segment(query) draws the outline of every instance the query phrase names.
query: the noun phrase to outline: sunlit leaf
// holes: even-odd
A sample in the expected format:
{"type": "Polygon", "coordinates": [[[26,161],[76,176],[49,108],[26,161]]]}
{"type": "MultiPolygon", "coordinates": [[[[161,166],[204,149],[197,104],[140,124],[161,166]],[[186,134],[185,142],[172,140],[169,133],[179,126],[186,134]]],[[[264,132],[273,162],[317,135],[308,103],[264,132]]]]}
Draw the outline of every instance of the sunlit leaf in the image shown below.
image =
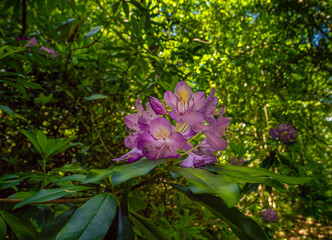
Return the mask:
{"type": "Polygon", "coordinates": [[[119,166],[115,166],[113,169],[112,178],[112,182],[113,186],[117,185],[130,179],[136,177],[141,176],[146,174],[159,165],[166,161],[166,159],[151,160],[144,158],[130,164],[126,164],[119,166]]]}
{"type": "Polygon", "coordinates": [[[92,28],[89,32],[84,35],[85,40],[86,39],[91,37],[97,33],[102,29],[102,26],[97,26],[93,28],[92,28]]]}
{"type": "Polygon", "coordinates": [[[218,195],[226,203],[229,208],[237,204],[239,199],[239,191],[238,187],[236,183],[232,182],[224,176],[222,175],[215,174],[203,169],[191,168],[174,167],[171,171],[173,176],[176,177],[180,176],[184,176],[188,182],[190,188],[193,193],[197,194],[201,194],[205,193],[214,194],[218,195]]]}

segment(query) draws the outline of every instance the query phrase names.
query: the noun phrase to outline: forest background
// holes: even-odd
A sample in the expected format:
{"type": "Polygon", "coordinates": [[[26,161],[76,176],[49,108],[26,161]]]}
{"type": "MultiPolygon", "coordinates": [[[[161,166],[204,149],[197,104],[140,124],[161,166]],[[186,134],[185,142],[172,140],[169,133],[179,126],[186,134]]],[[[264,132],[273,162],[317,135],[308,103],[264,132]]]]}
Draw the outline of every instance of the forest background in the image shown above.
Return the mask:
{"type": "MultiPolygon", "coordinates": [[[[2,0],[0,4],[0,134],[0,199],[5,199],[1,204],[0,228],[8,239],[31,239],[66,209],[61,205],[29,205],[12,211],[13,204],[5,200],[15,193],[13,199],[25,198],[45,186],[52,188],[59,179],[74,175],[70,182],[81,181],[94,169],[107,169],[119,163],[110,160],[128,152],[122,141],[128,134],[123,120],[126,115],[135,112],[135,99],[140,99],[144,106],[150,95],[162,99],[165,91],[174,89],[178,81],[185,81],[195,90],[210,92],[213,86],[217,90],[215,94],[226,107],[226,116],[230,118],[231,144],[219,157],[220,163],[229,164],[232,158],[244,158],[246,166],[265,168],[273,172],[296,177],[311,177],[313,182],[300,185],[288,185],[286,194],[264,185],[242,185],[238,208],[259,223],[271,239],[330,239],[331,227],[327,224],[331,218],[331,120],[332,38],[331,27],[332,3],[328,1],[308,0],[269,0],[265,1],[245,0],[212,0],[208,1],[190,0],[81,0],[2,0]],[[38,130],[42,131],[48,139],[69,139],[62,148],[48,156],[41,156],[28,134],[38,137],[38,130]],[[281,123],[290,124],[296,129],[296,141],[289,144],[271,139],[268,131],[281,123]],[[272,224],[262,218],[262,212],[269,208],[277,211],[280,219],[272,224]],[[7,214],[16,220],[11,222],[7,214]]],[[[171,178],[161,178],[152,182],[142,178],[143,183],[128,195],[131,207],[153,222],[172,239],[234,239],[235,235],[222,220],[218,220],[205,207],[190,200],[163,182],[171,178]]],[[[94,197],[95,191],[85,191],[75,197],[94,197]]],[[[144,235],[135,223],[133,227],[137,236],[144,235]]],[[[98,192],[105,191],[103,183],[98,183],[98,192]]]]}

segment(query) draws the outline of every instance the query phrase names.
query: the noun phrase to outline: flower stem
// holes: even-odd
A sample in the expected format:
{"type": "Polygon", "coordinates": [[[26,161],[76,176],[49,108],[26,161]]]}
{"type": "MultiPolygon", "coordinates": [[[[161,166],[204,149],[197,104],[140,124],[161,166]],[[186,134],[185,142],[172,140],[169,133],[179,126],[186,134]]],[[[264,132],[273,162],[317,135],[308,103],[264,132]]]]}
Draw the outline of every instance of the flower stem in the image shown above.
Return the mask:
{"type": "Polygon", "coordinates": [[[202,131],[199,132],[194,136],[187,141],[187,145],[189,143],[196,138],[201,135],[202,131]]]}
{"type": "Polygon", "coordinates": [[[193,151],[199,147],[199,145],[196,146],[188,151],[182,154],[179,154],[182,156],[189,153],[193,151]]]}

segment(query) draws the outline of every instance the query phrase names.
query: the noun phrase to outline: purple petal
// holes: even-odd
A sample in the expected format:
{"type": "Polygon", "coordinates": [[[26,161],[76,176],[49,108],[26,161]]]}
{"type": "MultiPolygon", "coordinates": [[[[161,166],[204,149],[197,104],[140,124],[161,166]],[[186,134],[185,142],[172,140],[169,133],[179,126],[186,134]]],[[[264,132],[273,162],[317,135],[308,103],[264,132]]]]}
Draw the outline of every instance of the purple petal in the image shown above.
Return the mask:
{"type": "Polygon", "coordinates": [[[141,103],[139,99],[134,100],[136,101],[136,107],[138,115],[139,116],[141,116],[143,114],[144,110],[143,105],[142,107],[141,103]]]}
{"type": "Polygon", "coordinates": [[[226,150],[226,149],[228,145],[225,139],[221,137],[217,137],[216,135],[208,133],[206,133],[207,141],[208,144],[213,148],[218,151],[222,151],[226,150]]]}
{"type": "Polygon", "coordinates": [[[134,133],[133,133],[126,137],[124,141],[124,145],[128,148],[135,148],[136,146],[136,142],[138,135],[138,133],[136,132],[134,133]]]}
{"type": "Polygon", "coordinates": [[[197,92],[193,93],[192,97],[194,105],[193,111],[195,111],[199,109],[204,105],[205,99],[205,92],[197,92]]]}
{"type": "Polygon", "coordinates": [[[203,133],[206,134],[212,133],[218,136],[219,137],[223,136],[227,129],[229,125],[229,119],[225,117],[219,117],[213,124],[205,128],[204,127],[203,133]]]}
{"type": "Polygon", "coordinates": [[[138,137],[136,143],[138,149],[143,150],[144,150],[144,148],[148,145],[156,145],[157,143],[157,141],[151,136],[152,135],[146,132],[144,132],[139,134],[138,133],[138,137]]]}
{"type": "Polygon", "coordinates": [[[138,131],[136,130],[139,130],[138,125],[137,127],[138,121],[138,114],[130,114],[126,116],[125,116],[124,120],[125,124],[129,127],[128,128],[138,131]]]}
{"type": "Polygon", "coordinates": [[[157,157],[158,159],[163,158],[181,158],[181,155],[178,154],[177,150],[169,145],[164,145],[163,148],[160,149],[158,153],[158,157],[157,157]]]}
{"type": "Polygon", "coordinates": [[[200,155],[206,155],[218,151],[213,148],[207,143],[207,139],[205,139],[207,138],[203,139],[199,145],[198,150],[197,148],[197,153],[200,155]]]}
{"type": "Polygon", "coordinates": [[[158,117],[155,112],[152,108],[150,103],[149,101],[146,105],[146,111],[145,112],[151,117],[149,118],[154,118],[158,117]]]}
{"type": "Polygon", "coordinates": [[[208,164],[213,164],[217,162],[216,157],[212,154],[200,156],[193,153],[189,153],[187,158],[186,159],[182,161],[181,166],[186,167],[191,167],[202,166],[208,164]]]}
{"type": "Polygon", "coordinates": [[[204,119],[204,117],[202,113],[196,112],[192,112],[187,114],[186,114],[181,117],[181,122],[186,123],[191,126],[201,123],[204,119]]]}
{"type": "Polygon", "coordinates": [[[177,106],[177,104],[178,98],[170,91],[166,91],[168,92],[165,92],[164,96],[164,100],[167,106],[169,106],[172,110],[176,110],[177,106]]]}
{"type": "Polygon", "coordinates": [[[170,122],[165,118],[161,117],[156,117],[158,118],[153,119],[150,124],[149,130],[152,136],[159,140],[166,139],[172,134],[172,126],[170,122]]]}
{"type": "Polygon", "coordinates": [[[155,113],[159,115],[166,115],[167,113],[165,106],[161,103],[161,101],[156,98],[149,96],[149,101],[152,108],[155,113]]]}
{"type": "Polygon", "coordinates": [[[133,162],[143,157],[143,155],[141,151],[136,148],[133,149],[124,155],[119,158],[111,159],[114,161],[119,161],[123,160],[128,159],[128,163],[133,162]]]}
{"type": "Polygon", "coordinates": [[[192,90],[190,86],[185,82],[184,81],[180,81],[177,85],[174,92],[175,94],[178,98],[181,102],[181,100],[187,102],[191,99],[192,95],[192,90]]]}
{"type": "Polygon", "coordinates": [[[190,168],[194,167],[194,158],[193,156],[188,154],[188,157],[182,161],[180,165],[183,167],[190,168]]]}
{"type": "Polygon", "coordinates": [[[187,143],[187,141],[182,134],[178,132],[175,132],[168,138],[167,143],[168,144],[172,146],[172,147],[176,149],[180,149],[185,147],[187,143]]]}
{"type": "Polygon", "coordinates": [[[176,111],[169,111],[168,113],[171,118],[176,122],[178,123],[182,123],[181,121],[181,117],[179,113],[176,111]]]}

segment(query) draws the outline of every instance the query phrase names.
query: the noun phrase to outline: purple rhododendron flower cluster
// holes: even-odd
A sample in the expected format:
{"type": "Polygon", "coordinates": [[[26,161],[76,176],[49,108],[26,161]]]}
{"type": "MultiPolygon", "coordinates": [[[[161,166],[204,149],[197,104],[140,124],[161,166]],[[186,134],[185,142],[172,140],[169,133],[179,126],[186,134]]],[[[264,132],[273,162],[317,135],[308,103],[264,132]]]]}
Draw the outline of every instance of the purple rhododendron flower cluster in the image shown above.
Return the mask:
{"type": "Polygon", "coordinates": [[[164,101],[171,110],[167,112],[166,108],[159,99],[149,96],[149,101],[146,105],[145,109],[141,104],[140,100],[136,100],[137,113],[127,115],[124,120],[126,125],[131,132],[124,142],[125,146],[133,149],[129,152],[120,158],[112,159],[116,161],[126,160],[130,163],[144,157],[148,159],[175,158],[180,159],[184,154],[188,157],[181,162],[182,167],[191,167],[200,166],[217,162],[214,152],[225,150],[228,144],[225,134],[229,124],[229,118],[223,116],[225,109],[224,105],[221,109],[216,110],[219,102],[218,98],[214,96],[215,91],[214,87],[209,95],[206,99],[205,92],[193,92],[190,86],[185,82],[181,81],[177,85],[174,92],[168,91],[164,94],[164,101]],[[176,123],[175,127],[166,117],[167,113],[176,123]],[[192,142],[197,142],[195,147],[192,142]]]}
{"type": "Polygon", "coordinates": [[[29,41],[27,45],[25,46],[28,47],[30,47],[28,48],[32,47],[38,43],[35,37],[32,37],[29,41]]]}
{"type": "Polygon", "coordinates": [[[269,131],[269,135],[270,135],[272,139],[283,139],[281,140],[285,143],[289,143],[292,142],[296,140],[296,131],[292,125],[280,123],[275,129],[273,128],[272,127],[269,131]]]}
{"type": "Polygon", "coordinates": [[[56,51],[54,49],[45,47],[46,46],[41,46],[40,49],[41,50],[46,52],[49,53],[50,57],[55,58],[57,57],[56,51]]]}
{"type": "Polygon", "coordinates": [[[268,220],[270,223],[275,222],[279,220],[279,217],[277,211],[273,210],[269,208],[267,208],[267,209],[263,211],[262,216],[262,218],[268,220]]]}
{"type": "Polygon", "coordinates": [[[229,164],[233,165],[237,165],[242,166],[245,162],[246,161],[242,158],[241,157],[238,161],[236,157],[234,157],[231,159],[231,163],[229,164]]]}

